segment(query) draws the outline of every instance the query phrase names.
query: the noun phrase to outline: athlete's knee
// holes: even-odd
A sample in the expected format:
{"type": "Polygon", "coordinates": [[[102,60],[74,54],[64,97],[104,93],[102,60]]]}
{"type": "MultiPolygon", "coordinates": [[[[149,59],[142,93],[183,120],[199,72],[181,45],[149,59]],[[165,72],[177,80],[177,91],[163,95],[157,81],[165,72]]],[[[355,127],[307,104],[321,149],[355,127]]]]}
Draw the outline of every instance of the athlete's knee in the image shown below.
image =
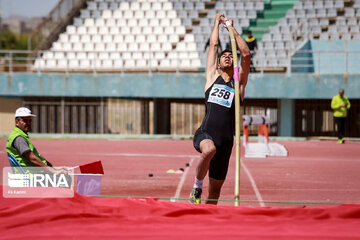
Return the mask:
{"type": "Polygon", "coordinates": [[[210,143],[208,144],[204,144],[201,149],[202,153],[205,157],[213,157],[215,155],[216,151],[216,146],[215,148],[214,144],[210,144],[210,143]]]}

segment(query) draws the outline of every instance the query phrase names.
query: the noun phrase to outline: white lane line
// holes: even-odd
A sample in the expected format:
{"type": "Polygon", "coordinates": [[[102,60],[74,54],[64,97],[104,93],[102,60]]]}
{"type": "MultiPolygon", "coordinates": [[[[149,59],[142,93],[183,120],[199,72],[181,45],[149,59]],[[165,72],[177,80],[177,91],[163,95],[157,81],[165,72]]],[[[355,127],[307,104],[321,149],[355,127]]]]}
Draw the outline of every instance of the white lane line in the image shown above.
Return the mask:
{"type": "Polygon", "coordinates": [[[242,160],[240,158],[241,165],[246,173],[251,183],[253,189],[259,202],[260,206],[265,207],[265,204],[259,191],[255,182],[255,181],[250,172],[242,160]]]}
{"type": "MultiPolygon", "coordinates": [[[[116,156],[135,157],[159,157],[170,158],[168,157],[175,158],[194,158],[198,156],[194,155],[185,155],[167,154],[150,154],[132,153],[103,153],[100,155],[108,156],[116,156]]],[[[82,155],[99,155],[101,154],[99,153],[85,153],[82,155]]]]}
{"type": "Polygon", "coordinates": [[[195,158],[192,158],[190,162],[189,167],[186,167],[186,168],[181,178],[176,190],[175,194],[173,198],[174,198],[174,202],[177,198],[179,198],[181,191],[185,181],[190,168],[191,165],[192,167],[192,164],[195,158]]]}

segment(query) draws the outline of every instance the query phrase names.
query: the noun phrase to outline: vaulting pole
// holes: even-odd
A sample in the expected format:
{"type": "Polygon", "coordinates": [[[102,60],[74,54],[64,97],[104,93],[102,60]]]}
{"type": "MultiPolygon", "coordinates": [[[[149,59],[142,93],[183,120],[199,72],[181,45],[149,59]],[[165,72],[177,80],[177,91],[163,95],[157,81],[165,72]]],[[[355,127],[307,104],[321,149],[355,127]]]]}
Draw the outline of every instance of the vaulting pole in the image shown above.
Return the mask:
{"type": "Polygon", "coordinates": [[[240,181],[240,158],[241,154],[240,141],[240,101],[239,72],[237,54],[236,41],[234,35],[233,29],[229,21],[226,21],[226,25],[228,29],[230,36],[232,52],[233,57],[234,69],[235,94],[235,148],[236,152],[235,161],[235,187],[234,192],[235,206],[239,206],[239,199],[240,193],[239,195],[240,181]]]}

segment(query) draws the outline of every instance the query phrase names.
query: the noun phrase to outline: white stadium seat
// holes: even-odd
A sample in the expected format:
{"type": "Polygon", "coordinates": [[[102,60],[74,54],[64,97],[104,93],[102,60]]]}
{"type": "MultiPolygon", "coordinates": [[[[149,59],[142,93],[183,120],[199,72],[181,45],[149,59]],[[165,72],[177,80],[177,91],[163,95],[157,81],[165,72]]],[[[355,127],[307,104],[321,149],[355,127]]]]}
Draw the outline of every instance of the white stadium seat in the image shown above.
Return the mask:
{"type": "Polygon", "coordinates": [[[62,43],[60,42],[53,42],[52,47],[51,49],[55,51],[61,51],[62,49],[62,43]]]}
{"type": "Polygon", "coordinates": [[[151,3],[149,2],[141,2],[141,8],[143,11],[147,11],[151,9],[151,3]]]}
{"type": "Polygon", "coordinates": [[[125,42],[121,43],[118,43],[117,46],[117,50],[120,52],[126,52],[128,48],[127,45],[127,43],[123,43],[125,42]]]}
{"type": "Polygon", "coordinates": [[[126,19],[130,19],[134,17],[134,12],[132,11],[126,11],[123,13],[123,17],[126,19]]]}
{"type": "Polygon", "coordinates": [[[201,60],[199,59],[192,59],[191,62],[191,67],[196,68],[200,68],[201,66],[201,60]]]}
{"type": "Polygon", "coordinates": [[[139,43],[140,46],[139,50],[144,53],[148,52],[149,50],[150,52],[150,48],[149,43],[145,42],[141,42],[142,43],[139,43]]]}
{"type": "Polygon", "coordinates": [[[64,52],[66,53],[66,59],[71,60],[72,59],[76,59],[76,53],[73,51],[64,52]]]}
{"type": "Polygon", "coordinates": [[[122,19],[123,18],[123,14],[122,10],[118,9],[117,9],[113,11],[113,18],[116,19],[122,19]]]}
{"type": "Polygon", "coordinates": [[[153,56],[155,56],[153,58],[157,60],[160,60],[165,58],[165,53],[160,51],[155,51],[153,56]]]}
{"type": "Polygon", "coordinates": [[[76,59],[80,60],[84,59],[87,59],[87,54],[84,52],[76,52],[76,59]]]}
{"type": "Polygon", "coordinates": [[[173,4],[170,2],[164,2],[163,4],[163,8],[161,9],[166,10],[172,10],[173,8],[173,4]]]}
{"type": "Polygon", "coordinates": [[[102,68],[108,69],[112,69],[113,67],[113,63],[111,59],[105,59],[101,61],[101,64],[102,68]]]}
{"type": "Polygon", "coordinates": [[[90,18],[86,18],[85,20],[84,18],[84,26],[94,26],[95,22],[94,23],[94,19],[90,18]]]}
{"type": "Polygon", "coordinates": [[[180,63],[181,67],[187,68],[190,68],[191,66],[191,61],[188,59],[183,59],[183,61],[182,59],[180,63]]]}
{"type": "Polygon", "coordinates": [[[80,41],[80,36],[76,34],[72,34],[74,35],[70,35],[70,42],[72,43],[76,43],[80,41]]]}
{"type": "Polygon", "coordinates": [[[135,36],[133,35],[125,35],[124,40],[125,43],[134,43],[135,41],[135,36]]]}
{"type": "Polygon", "coordinates": [[[170,19],[176,19],[177,18],[177,14],[176,11],[172,10],[167,10],[166,13],[167,18],[170,19]]]}
{"type": "Polygon", "coordinates": [[[171,67],[171,63],[169,59],[162,59],[161,58],[159,67],[162,68],[170,68],[171,67]]]}
{"type": "Polygon", "coordinates": [[[69,35],[65,33],[61,33],[59,36],[59,37],[58,41],[62,43],[68,42],[69,40],[69,35]]]}
{"type": "Polygon", "coordinates": [[[62,50],[66,51],[70,51],[72,48],[72,44],[70,43],[63,43],[62,46],[62,50]]]}
{"type": "Polygon", "coordinates": [[[136,2],[131,2],[130,5],[130,10],[135,11],[139,11],[140,9],[140,3],[135,1],[136,2]]]}
{"type": "Polygon", "coordinates": [[[136,68],[146,68],[148,66],[147,61],[148,60],[142,59],[137,59],[136,62],[136,68]]]}
{"type": "Polygon", "coordinates": [[[95,46],[95,51],[100,52],[104,52],[105,50],[105,44],[103,43],[96,43],[95,46]]]}
{"type": "Polygon", "coordinates": [[[161,44],[161,48],[162,50],[167,52],[172,50],[172,44],[170,42],[166,42],[161,44]]]}
{"type": "Polygon", "coordinates": [[[178,18],[173,19],[171,20],[171,24],[174,28],[175,27],[181,26],[181,20],[178,18]]]}
{"type": "Polygon", "coordinates": [[[146,39],[146,36],[142,34],[139,34],[135,36],[135,42],[140,43],[145,43],[146,39]]]}
{"type": "Polygon", "coordinates": [[[120,57],[120,53],[116,52],[111,52],[110,55],[110,59],[114,60],[118,60],[122,57],[120,57]]]}
{"type": "Polygon", "coordinates": [[[146,16],[145,15],[144,11],[142,11],[138,10],[140,11],[135,11],[134,18],[137,19],[142,19],[146,16]]]}
{"type": "Polygon", "coordinates": [[[178,59],[178,53],[174,51],[168,53],[168,58],[171,59],[178,59]]]}
{"type": "Polygon", "coordinates": [[[123,1],[121,1],[119,8],[119,9],[123,11],[127,11],[130,10],[130,6],[129,2],[123,1]]]}
{"type": "Polygon", "coordinates": [[[162,4],[159,2],[154,1],[153,3],[152,1],[152,4],[151,9],[156,10],[161,10],[162,8],[162,4]]]}
{"type": "Polygon", "coordinates": [[[158,35],[157,40],[158,42],[163,43],[168,42],[168,36],[163,34],[159,34],[161,35],[158,35]]]}
{"type": "Polygon", "coordinates": [[[91,41],[90,35],[81,35],[80,38],[80,42],[85,43],[87,43],[91,41]]]}
{"type": "Polygon", "coordinates": [[[150,19],[154,19],[155,17],[155,11],[153,10],[148,10],[147,12],[146,10],[145,17],[145,18],[150,19]]]}
{"type": "Polygon", "coordinates": [[[93,43],[85,43],[84,46],[84,51],[90,52],[94,51],[94,48],[93,43]]]}
{"type": "Polygon", "coordinates": [[[54,55],[54,59],[59,60],[60,59],[64,59],[65,55],[64,52],[55,52],[54,55]]]}
{"type": "Polygon", "coordinates": [[[161,51],[161,47],[160,43],[156,42],[150,44],[150,49],[155,52],[160,51],[161,51]]]}
{"type": "Polygon", "coordinates": [[[79,61],[76,59],[72,59],[68,61],[68,65],[70,69],[77,69],[79,66],[79,61]]]}
{"type": "Polygon", "coordinates": [[[95,19],[95,26],[97,27],[101,27],[105,26],[105,19],[101,18],[97,18],[99,19],[95,19]]]}
{"type": "Polygon", "coordinates": [[[134,52],[139,50],[139,48],[138,43],[134,42],[130,42],[132,43],[129,43],[128,48],[129,51],[133,51],[134,52]]]}
{"type": "Polygon", "coordinates": [[[130,68],[135,68],[136,64],[135,66],[135,60],[133,59],[129,59],[125,60],[124,58],[125,62],[124,60],[124,67],[129,69],[130,68]]]}
{"type": "Polygon", "coordinates": [[[116,19],[112,18],[108,19],[107,18],[105,23],[107,27],[117,27],[116,23],[117,23],[116,19]]]}
{"type": "Polygon", "coordinates": [[[112,52],[116,51],[116,44],[112,42],[110,43],[105,44],[105,50],[108,52],[112,52]]]}
{"type": "Polygon", "coordinates": [[[68,35],[75,34],[77,29],[75,26],[72,26],[70,25],[66,27],[66,31],[68,35]]]}

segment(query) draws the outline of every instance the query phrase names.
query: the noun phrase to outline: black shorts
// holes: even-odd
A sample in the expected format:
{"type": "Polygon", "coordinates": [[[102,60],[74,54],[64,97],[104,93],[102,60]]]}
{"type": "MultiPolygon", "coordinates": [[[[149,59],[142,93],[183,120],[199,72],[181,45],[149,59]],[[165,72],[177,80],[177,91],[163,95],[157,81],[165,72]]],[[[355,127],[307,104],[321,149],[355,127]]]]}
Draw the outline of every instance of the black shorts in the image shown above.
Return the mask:
{"type": "Polygon", "coordinates": [[[229,162],[233,146],[233,140],[224,141],[223,140],[221,145],[217,145],[212,137],[206,132],[199,128],[196,132],[193,139],[193,144],[195,149],[200,153],[201,153],[200,146],[200,142],[203,140],[208,139],[213,141],[215,145],[216,149],[216,153],[210,162],[209,173],[209,177],[210,177],[217,180],[225,180],[227,174],[229,162]]]}

